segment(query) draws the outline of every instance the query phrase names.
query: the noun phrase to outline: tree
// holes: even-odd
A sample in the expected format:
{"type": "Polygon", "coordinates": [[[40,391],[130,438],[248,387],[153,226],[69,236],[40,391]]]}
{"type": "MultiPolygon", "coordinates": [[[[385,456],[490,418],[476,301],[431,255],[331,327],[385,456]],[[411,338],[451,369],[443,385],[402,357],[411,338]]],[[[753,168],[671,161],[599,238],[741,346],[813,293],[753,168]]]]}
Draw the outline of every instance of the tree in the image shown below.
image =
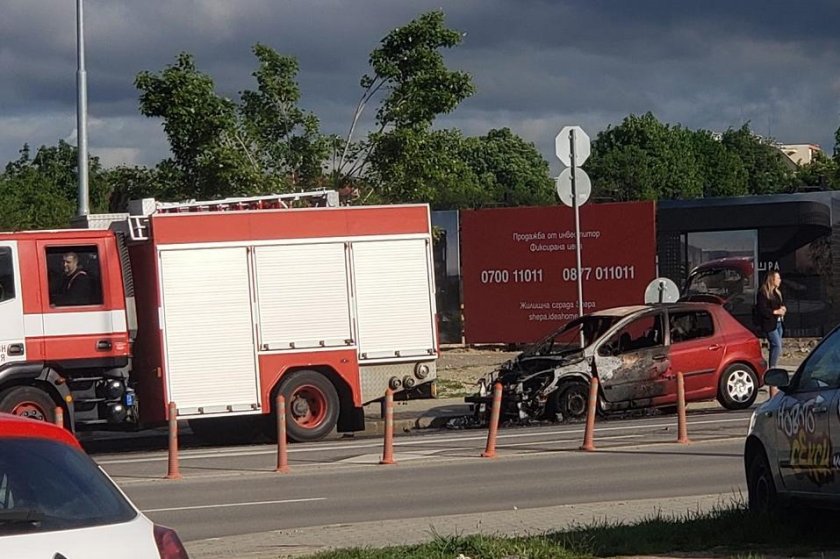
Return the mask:
{"type": "Polygon", "coordinates": [[[213,79],[197,70],[192,55],[182,52],[175,63],[169,66],[158,75],[148,72],[142,72],[136,77],[135,85],[142,92],[140,96],[140,112],[147,117],[160,117],[174,157],[172,166],[179,171],[179,194],[185,197],[211,198],[234,192],[243,193],[249,187],[242,182],[243,169],[247,162],[240,147],[235,147],[236,127],[235,105],[229,100],[220,97],[215,93],[213,79]]]}
{"type": "Polygon", "coordinates": [[[258,91],[245,91],[241,93],[242,102],[240,110],[244,130],[251,144],[251,151],[266,174],[278,178],[288,178],[290,185],[306,185],[316,181],[322,174],[322,165],[328,153],[329,141],[319,132],[319,121],[315,115],[299,108],[300,90],[295,78],[299,70],[296,58],[281,55],[265,45],[257,44],[252,49],[259,62],[259,68],[253,74],[258,84],[258,91]]]}
{"type": "Polygon", "coordinates": [[[834,189],[840,187],[840,182],[838,182],[838,162],[818,150],[810,162],[798,167],[795,180],[798,186],[803,187],[820,187],[824,189],[834,189]]]}
{"type": "MultiPolygon", "coordinates": [[[[461,156],[476,176],[480,187],[488,196],[488,203],[504,206],[539,205],[548,205],[558,203],[553,181],[549,178],[549,164],[542,156],[533,143],[526,142],[507,128],[490,130],[486,136],[466,139],[461,156]]],[[[457,207],[475,207],[468,204],[458,204],[457,207]]]]}
{"type": "Polygon", "coordinates": [[[695,152],[694,139],[691,132],[678,126],[672,127],[657,120],[653,114],[649,112],[642,116],[630,115],[619,125],[599,133],[592,145],[592,155],[584,166],[593,181],[593,195],[598,198],[620,201],[646,199],[673,198],[694,198],[702,196],[704,188],[703,176],[699,169],[695,152]]]}
{"type": "MultiPolygon", "coordinates": [[[[68,227],[77,207],[78,191],[78,149],[62,140],[55,146],[41,146],[33,156],[28,145],[24,145],[17,160],[8,163],[0,179],[0,228],[7,230],[23,230],[68,227]]],[[[109,186],[98,158],[89,157],[89,183],[91,211],[95,213],[106,211],[108,206],[109,186]]]]}
{"type": "Polygon", "coordinates": [[[840,163],[840,128],[839,126],[835,132],[835,143],[833,155],[835,160],[840,163]]]}
{"type": "Polygon", "coordinates": [[[151,197],[166,199],[171,199],[177,195],[173,188],[174,180],[165,181],[166,173],[161,167],[155,168],[119,166],[107,171],[104,177],[110,191],[108,211],[112,213],[128,212],[128,201],[151,197]]]}
{"type": "Polygon", "coordinates": [[[213,78],[197,70],[192,54],[182,53],[175,62],[159,73],[141,72],[134,82],[140,92],[140,110],[145,116],[162,118],[173,156],[172,161],[163,163],[169,177],[178,182],[174,194],[183,198],[211,199],[227,196],[286,191],[318,180],[328,147],[327,140],[320,135],[317,118],[297,107],[300,95],[295,79],[299,66],[294,58],[280,55],[265,45],[257,44],[252,49],[260,65],[253,74],[258,84],[257,91],[243,90],[239,104],[215,94],[213,78]]]}
{"type": "Polygon", "coordinates": [[[750,194],[771,194],[789,191],[794,184],[794,171],[785,164],[782,153],[772,145],[763,141],[752,133],[747,122],[738,130],[730,129],[723,133],[721,141],[725,148],[739,157],[747,174],[747,189],[750,194]]]}
{"type": "MultiPolygon", "coordinates": [[[[451,71],[446,67],[440,49],[456,47],[462,40],[462,34],[445,27],[443,11],[433,11],[422,15],[404,26],[391,31],[370,55],[371,74],[365,74],[360,81],[363,92],[353,116],[347,137],[340,143],[341,153],[337,160],[334,176],[336,187],[347,181],[357,180],[368,174],[367,165],[371,166],[370,174],[374,178],[401,174],[382,167],[400,160],[395,150],[404,145],[408,150],[416,141],[435,144],[435,138],[419,136],[429,129],[438,115],[448,113],[475,91],[470,78],[465,72],[451,71]],[[358,142],[353,138],[365,108],[378,96],[379,103],[375,118],[376,128],[364,141],[358,142]]],[[[373,187],[388,188],[380,182],[373,187]]]]}
{"type": "Polygon", "coordinates": [[[748,174],[740,158],[734,152],[727,150],[725,146],[708,131],[698,130],[693,135],[694,148],[696,160],[702,177],[703,187],[703,197],[728,196],[738,196],[748,194],[748,174]]]}
{"type": "Polygon", "coordinates": [[[368,194],[367,201],[374,202],[396,203],[407,202],[429,203],[433,209],[449,209],[461,207],[480,207],[489,200],[489,193],[481,188],[478,178],[461,156],[465,142],[460,132],[453,130],[432,131],[404,128],[395,130],[379,139],[368,179],[379,186],[368,194]]]}

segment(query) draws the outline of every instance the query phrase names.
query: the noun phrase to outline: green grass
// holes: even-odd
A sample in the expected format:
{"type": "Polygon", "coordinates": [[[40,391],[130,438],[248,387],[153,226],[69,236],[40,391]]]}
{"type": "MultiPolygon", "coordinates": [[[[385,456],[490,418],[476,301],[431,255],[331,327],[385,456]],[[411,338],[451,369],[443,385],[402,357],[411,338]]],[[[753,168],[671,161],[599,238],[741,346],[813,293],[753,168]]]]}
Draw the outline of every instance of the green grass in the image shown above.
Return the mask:
{"type": "Polygon", "coordinates": [[[465,396],[474,392],[474,387],[469,386],[459,381],[439,378],[436,380],[439,399],[440,398],[448,398],[465,396]]]}
{"type": "Polygon", "coordinates": [[[837,528],[840,515],[821,511],[792,511],[782,516],[752,514],[737,502],[706,513],[696,512],[677,516],[653,515],[632,524],[597,522],[556,532],[517,538],[509,538],[479,535],[471,536],[445,536],[431,533],[432,541],[428,544],[377,549],[352,549],[324,552],[314,556],[320,559],[457,559],[461,555],[474,559],[577,559],[631,555],[679,554],[756,559],[768,556],[800,556],[840,548],[837,528]]]}

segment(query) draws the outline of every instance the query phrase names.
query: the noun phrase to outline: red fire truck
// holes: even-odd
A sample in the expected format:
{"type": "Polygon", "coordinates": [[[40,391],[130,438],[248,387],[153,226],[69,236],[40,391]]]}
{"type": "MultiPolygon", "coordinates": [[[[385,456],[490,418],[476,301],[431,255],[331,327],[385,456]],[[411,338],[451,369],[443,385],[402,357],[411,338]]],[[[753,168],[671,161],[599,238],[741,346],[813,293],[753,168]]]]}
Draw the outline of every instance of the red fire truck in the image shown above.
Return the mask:
{"type": "Polygon", "coordinates": [[[187,419],[198,437],[224,439],[234,434],[246,439],[258,429],[270,429],[277,394],[285,395],[289,437],[298,441],[320,440],[336,427],[342,432],[364,430],[363,405],[382,397],[388,387],[404,394],[434,381],[438,354],[429,207],[424,205],[341,207],[335,192],[321,192],[176,204],[159,203],[150,198],[131,203],[128,214],[93,215],[83,220],[86,228],[0,234],[0,411],[52,420],[59,405],[69,427],[76,429],[136,428],[161,424],[168,419],[167,402],[176,402],[178,418],[187,419]]]}

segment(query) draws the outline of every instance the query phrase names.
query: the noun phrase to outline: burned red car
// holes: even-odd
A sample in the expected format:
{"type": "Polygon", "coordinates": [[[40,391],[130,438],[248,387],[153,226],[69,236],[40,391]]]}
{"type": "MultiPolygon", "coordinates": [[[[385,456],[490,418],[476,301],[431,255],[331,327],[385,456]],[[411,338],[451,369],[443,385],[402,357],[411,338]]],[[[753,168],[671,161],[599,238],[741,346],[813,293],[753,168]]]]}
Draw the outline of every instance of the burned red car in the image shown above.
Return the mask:
{"type": "Polygon", "coordinates": [[[575,319],[534,345],[480,381],[478,393],[466,397],[467,402],[478,404],[477,411],[481,413],[491,401],[492,384],[499,381],[503,387],[502,415],[507,420],[562,420],[582,418],[586,412],[590,379],[594,374],[600,380],[599,411],[603,413],[633,409],[675,407],[677,400],[677,372],[684,373],[686,402],[717,399],[726,409],[743,409],[752,405],[763,382],[766,363],[762,356],[759,340],[718,304],[685,302],[611,308],[575,319]]]}

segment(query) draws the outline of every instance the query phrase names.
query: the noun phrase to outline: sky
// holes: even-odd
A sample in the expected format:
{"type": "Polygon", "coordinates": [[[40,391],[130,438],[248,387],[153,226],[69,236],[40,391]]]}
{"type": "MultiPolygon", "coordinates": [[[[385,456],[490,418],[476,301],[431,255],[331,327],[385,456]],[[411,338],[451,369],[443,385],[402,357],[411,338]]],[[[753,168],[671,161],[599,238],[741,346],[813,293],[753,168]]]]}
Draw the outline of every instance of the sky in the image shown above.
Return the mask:
{"type": "MultiPolygon", "coordinates": [[[[448,26],[465,34],[462,44],[444,52],[448,67],[469,72],[478,91],[450,114],[439,119],[435,126],[460,128],[466,135],[482,135],[494,128],[506,127],[537,146],[555,173],[560,172],[553,139],[564,125],[580,125],[591,137],[630,114],[653,113],[660,121],[721,132],[749,121],[754,131],[783,143],[816,143],[831,154],[840,118],[840,0],[812,0],[800,3],[768,0],[84,0],[90,151],[106,165],[151,165],[168,156],[168,144],[159,120],[140,115],[134,77],[143,70],[160,71],[184,51],[194,54],[198,68],[214,78],[218,93],[237,100],[239,91],[256,88],[251,74],[256,66],[250,47],[259,41],[299,60],[300,106],[318,115],[323,133],[346,134],[361,92],[358,79],[369,70],[368,56],[388,32],[429,10],[443,9],[448,26]]],[[[76,143],[76,3],[72,0],[0,0],[0,165],[17,158],[22,145],[55,145],[62,139],[76,143]]],[[[370,126],[374,112],[367,112],[361,125],[370,126]]]]}

